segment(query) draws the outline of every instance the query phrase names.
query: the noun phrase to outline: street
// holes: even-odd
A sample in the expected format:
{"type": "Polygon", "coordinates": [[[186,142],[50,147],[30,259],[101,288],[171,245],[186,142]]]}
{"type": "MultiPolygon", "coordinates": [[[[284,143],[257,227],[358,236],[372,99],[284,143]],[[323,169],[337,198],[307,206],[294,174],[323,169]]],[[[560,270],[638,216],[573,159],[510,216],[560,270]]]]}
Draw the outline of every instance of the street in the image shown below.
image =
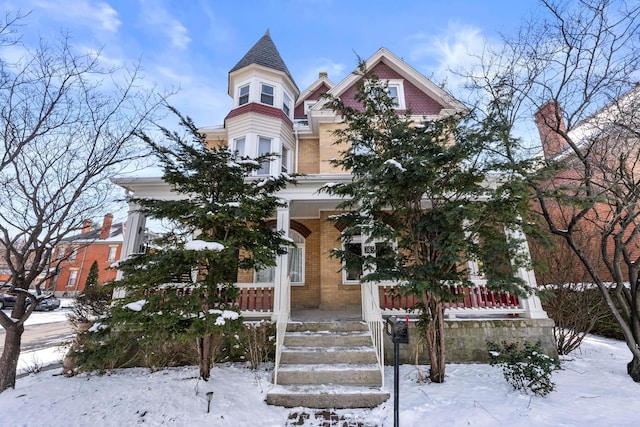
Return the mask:
{"type": "MultiPolygon", "coordinates": [[[[74,333],[71,325],[66,319],[67,310],[63,309],[59,309],[52,312],[34,312],[25,326],[25,330],[22,339],[21,351],[34,351],[54,347],[72,339],[74,333]]],[[[0,328],[0,353],[3,349],[5,332],[4,328],[0,328]]],[[[2,310],[8,315],[11,310],[2,310]]]]}

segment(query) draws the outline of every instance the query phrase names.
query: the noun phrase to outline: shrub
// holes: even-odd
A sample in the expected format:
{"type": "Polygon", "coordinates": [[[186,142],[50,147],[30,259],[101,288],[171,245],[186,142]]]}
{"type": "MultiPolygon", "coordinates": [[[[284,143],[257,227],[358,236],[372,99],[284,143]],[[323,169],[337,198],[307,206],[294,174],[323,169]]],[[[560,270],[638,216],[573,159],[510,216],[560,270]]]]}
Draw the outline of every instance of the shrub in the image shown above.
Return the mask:
{"type": "Polygon", "coordinates": [[[555,324],[553,332],[556,343],[558,354],[563,355],[568,354],[579,347],[586,335],[592,332],[596,324],[606,318],[608,314],[608,310],[601,297],[597,288],[581,283],[568,283],[558,286],[547,286],[544,292],[543,306],[550,318],[554,320],[555,324]]]}
{"type": "Polygon", "coordinates": [[[559,368],[559,362],[555,359],[548,356],[542,353],[540,340],[534,346],[529,342],[525,341],[521,350],[517,343],[508,343],[504,340],[501,346],[492,342],[487,343],[490,356],[490,366],[498,366],[502,368],[504,377],[508,383],[512,385],[515,390],[532,393],[539,396],[544,396],[553,390],[555,385],[551,380],[551,375],[552,371],[559,368]]]}

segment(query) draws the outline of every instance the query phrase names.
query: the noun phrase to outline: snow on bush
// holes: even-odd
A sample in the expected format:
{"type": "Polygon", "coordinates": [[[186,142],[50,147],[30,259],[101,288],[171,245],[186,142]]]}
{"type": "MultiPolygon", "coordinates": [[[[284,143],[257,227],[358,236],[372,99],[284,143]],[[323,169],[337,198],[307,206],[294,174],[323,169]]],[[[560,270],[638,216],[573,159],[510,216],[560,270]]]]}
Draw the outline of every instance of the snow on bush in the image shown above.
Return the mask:
{"type": "Polygon", "coordinates": [[[143,299],[125,305],[124,307],[133,311],[137,311],[137,312],[141,311],[143,307],[146,303],[147,301],[143,299]]]}
{"type": "Polygon", "coordinates": [[[224,249],[223,245],[217,242],[209,242],[201,240],[193,240],[185,243],[184,249],[189,250],[193,250],[197,251],[202,250],[209,250],[220,251],[224,249]]]}

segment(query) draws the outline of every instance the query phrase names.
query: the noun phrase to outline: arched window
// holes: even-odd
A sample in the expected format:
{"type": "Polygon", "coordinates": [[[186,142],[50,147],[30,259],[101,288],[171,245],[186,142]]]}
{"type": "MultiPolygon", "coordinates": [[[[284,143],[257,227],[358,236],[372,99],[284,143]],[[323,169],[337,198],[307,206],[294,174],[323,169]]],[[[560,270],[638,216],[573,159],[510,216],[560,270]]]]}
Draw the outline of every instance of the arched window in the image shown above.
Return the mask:
{"type": "MultiPolygon", "coordinates": [[[[290,279],[292,284],[299,285],[303,285],[304,283],[305,246],[305,239],[301,234],[291,228],[289,231],[289,238],[294,242],[296,246],[292,246],[288,248],[288,276],[290,279]]],[[[275,267],[271,267],[266,269],[256,271],[254,277],[255,283],[270,283],[274,281],[275,275],[275,267]]]]}
{"type": "Polygon", "coordinates": [[[289,247],[288,252],[289,259],[288,260],[288,275],[292,284],[304,284],[305,278],[304,279],[305,251],[305,239],[301,234],[291,228],[288,235],[292,239],[296,246],[289,247]]]}

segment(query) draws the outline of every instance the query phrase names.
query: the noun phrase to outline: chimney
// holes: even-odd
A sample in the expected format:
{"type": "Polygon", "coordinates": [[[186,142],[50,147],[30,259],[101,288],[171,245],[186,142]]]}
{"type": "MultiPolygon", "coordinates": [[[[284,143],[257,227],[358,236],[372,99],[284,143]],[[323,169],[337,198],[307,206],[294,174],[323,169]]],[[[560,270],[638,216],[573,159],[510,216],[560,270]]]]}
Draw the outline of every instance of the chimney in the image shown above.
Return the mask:
{"type": "Polygon", "coordinates": [[[566,142],[561,134],[565,133],[566,129],[562,114],[562,110],[559,104],[556,100],[549,100],[540,107],[534,116],[536,125],[538,129],[545,158],[549,159],[562,152],[566,146],[566,142]]]}
{"type": "Polygon", "coordinates": [[[83,233],[87,233],[91,231],[91,226],[92,228],[93,223],[91,219],[85,219],[82,224],[82,228],[81,232],[83,233]]]}
{"type": "Polygon", "coordinates": [[[105,239],[109,237],[113,218],[113,216],[111,213],[107,213],[104,217],[102,226],[101,228],[100,239],[105,239]]]}

